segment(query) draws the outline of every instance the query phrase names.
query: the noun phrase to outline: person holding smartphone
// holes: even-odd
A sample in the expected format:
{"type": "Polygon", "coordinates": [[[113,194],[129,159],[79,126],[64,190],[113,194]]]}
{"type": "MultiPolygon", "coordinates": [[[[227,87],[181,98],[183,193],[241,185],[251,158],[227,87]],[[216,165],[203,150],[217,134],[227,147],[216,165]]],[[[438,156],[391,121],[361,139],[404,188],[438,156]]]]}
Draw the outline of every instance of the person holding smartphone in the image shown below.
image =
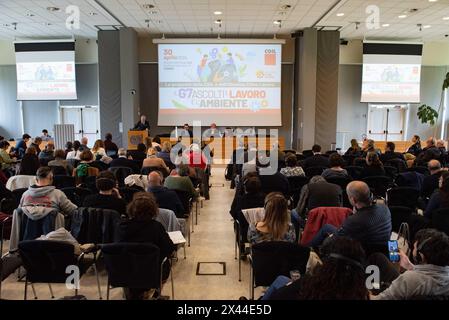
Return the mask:
{"type": "Polygon", "coordinates": [[[96,186],[99,192],[98,194],[94,194],[86,197],[83,203],[83,207],[94,208],[108,209],[117,211],[122,215],[126,215],[126,202],[122,198],[118,189],[117,188],[117,182],[115,177],[113,173],[109,171],[103,171],[97,176],[96,181],[96,186]]]}
{"type": "MultiPolygon", "coordinates": [[[[399,262],[394,262],[390,261],[382,254],[375,254],[369,258],[369,263],[378,266],[381,274],[381,278],[386,279],[386,274],[393,275],[397,275],[392,281],[390,285],[378,295],[370,295],[371,300],[404,300],[421,297],[434,296],[449,296],[449,238],[445,233],[432,229],[423,229],[416,233],[412,255],[413,263],[405,253],[399,250],[399,262]],[[406,271],[401,274],[397,271],[399,267],[406,271]]],[[[395,250],[395,244],[390,242],[389,249],[395,250]]],[[[394,261],[396,259],[394,254],[390,254],[394,261]]]]}

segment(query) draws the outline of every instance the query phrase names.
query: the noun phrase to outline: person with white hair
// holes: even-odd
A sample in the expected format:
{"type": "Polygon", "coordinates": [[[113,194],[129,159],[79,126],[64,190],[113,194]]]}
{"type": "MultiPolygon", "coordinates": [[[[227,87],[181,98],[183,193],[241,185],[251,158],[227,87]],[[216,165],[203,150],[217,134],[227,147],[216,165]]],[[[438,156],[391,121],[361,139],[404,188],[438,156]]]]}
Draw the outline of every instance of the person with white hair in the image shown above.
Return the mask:
{"type": "Polygon", "coordinates": [[[129,168],[133,170],[133,173],[138,174],[140,173],[140,169],[137,163],[127,158],[127,153],[126,149],[122,148],[121,147],[118,151],[118,158],[111,161],[110,165],[111,169],[113,167],[125,167],[129,168]]]}

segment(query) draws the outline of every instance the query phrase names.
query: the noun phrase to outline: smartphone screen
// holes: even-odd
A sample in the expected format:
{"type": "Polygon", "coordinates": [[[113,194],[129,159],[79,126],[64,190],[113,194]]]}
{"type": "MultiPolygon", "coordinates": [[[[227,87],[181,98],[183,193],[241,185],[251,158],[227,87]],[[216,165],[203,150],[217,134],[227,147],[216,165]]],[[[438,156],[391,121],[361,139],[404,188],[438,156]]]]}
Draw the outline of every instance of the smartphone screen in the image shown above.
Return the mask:
{"type": "Polygon", "coordinates": [[[400,260],[398,245],[398,244],[397,240],[391,240],[393,241],[388,241],[389,254],[389,258],[391,262],[399,262],[400,260]]]}

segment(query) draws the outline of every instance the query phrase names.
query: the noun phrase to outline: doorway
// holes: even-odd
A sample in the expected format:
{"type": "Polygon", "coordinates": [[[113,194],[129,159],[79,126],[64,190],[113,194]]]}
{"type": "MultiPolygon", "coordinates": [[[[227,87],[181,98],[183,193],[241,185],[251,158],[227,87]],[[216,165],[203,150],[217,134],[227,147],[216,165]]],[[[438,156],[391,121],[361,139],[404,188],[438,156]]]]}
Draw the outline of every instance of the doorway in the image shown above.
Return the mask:
{"type": "Polygon", "coordinates": [[[97,106],[61,106],[61,124],[73,124],[75,128],[75,140],[80,141],[82,137],[87,137],[89,142],[89,147],[93,146],[93,145],[96,140],[101,138],[99,129],[100,127],[99,110],[97,106]]]}
{"type": "Polygon", "coordinates": [[[405,105],[376,105],[370,104],[368,115],[367,138],[377,141],[403,141],[405,136],[404,132],[405,118],[407,109],[405,105]]]}

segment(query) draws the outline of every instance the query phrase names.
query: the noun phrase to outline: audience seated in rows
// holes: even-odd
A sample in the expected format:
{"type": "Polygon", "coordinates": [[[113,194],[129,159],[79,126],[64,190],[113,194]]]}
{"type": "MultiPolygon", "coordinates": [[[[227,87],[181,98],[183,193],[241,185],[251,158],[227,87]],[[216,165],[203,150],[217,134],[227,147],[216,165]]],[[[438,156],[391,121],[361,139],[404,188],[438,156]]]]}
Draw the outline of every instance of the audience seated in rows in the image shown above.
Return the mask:
{"type": "Polygon", "coordinates": [[[73,144],[73,150],[68,151],[67,154],[66,159],[69,160],[73,159],[76,160],[80,160],[81,152],[83,152],[79,149],[81,148],[81,144],[80,142],[76,140],[73,144]]]}
{"type": "Polygon", "coordinates": [[[165,171],[168,175],[169,171],[170,173],[169,169],[165,163],[162,159],[157,157],[156,155],[156,151],[154,148],[150,147],[147,152],[148,156],[147,157],[143,162],[142,168],[143,167],[150,167],[157,168],[161,171],[165,171]]]}
{"type": "Polygon", "coordinates": [[[78,184],[84,182],[85,178],[89,176],[98,176],[99,172],[99,169],[92,166],[93,159],[93,155],[91,151],[89,150],[85,150],[81,152],[80,159],[81,160],[77,167],[74,169],[72,175],[77,178],[77,182],[78,184]]]}
{"type": "Polygon", "coordinates": [[[386,245],[390,238],[392,229],[391,220],[391,215],[388,207],[378,204],[373,204],[372,194],[367,184],[360,181],[354,181],[347,185],[347,193],[349,200],[355,211],[353,215],[349,217],[344,221],[342,226],[338,230],[335,226],[327,224],[323,226],[308,246],[316,247],[320,246],[327,237],[335,235],[343,236],[347,236],[353,239],[360,241],[364,247],[378,246],[386,245]]]}
{"type": "Polygon", "coordinates": [[[410,146],[406,152],[407,153],[414,155],[416,157],[422,152],[421,141],[420,137],[418,135],[414,135],[412,138],[412,146],[410,146]]]}
{"type": "Polygon", "coordinates": [[[306,176],[302,167],[298,165],[298,163],[296,155],[289,154],[285,159],[285,163],[286,167],[282,168],[281,167],[280,173],[287,177],[304,176],[306,176]]]}
{"type": "MultiPolygon", "coordinates": [[[[55,219],[52,221],[46,221],[50,225],[54,225],[54,229],[56,230],[64,227],[64,215],[71,215],[77,206],[70,201],[64,193],[53,186],[53,173],[49,167],[42,167],[37,170],[36,177],[36,184],[31,186],[23,195],[20,201],[19,207],[28,218],[34,221],[45,219],[55,219]],[[50,212],[57,212],[57,216],[50,216],[50,212]]],[[[11,232],[10,251],[16,250],[21,232],[20,228],[21,222],[16,213],[13,218],[13,223],[11,232]]]]}
{"type": "Polygon", "coordinates": [[[330,168],[325,170],[322,174],[322,177],[326,179],[335,178],[349,178],[349,174],[346,170],[341,167],[343,167],[345,163],[342,157],[337,153],[334,153],[329,156],[329,164],[330,168]]]}
{"type": "Polygon", "coordinates": [[[175,190],[185,192],[191,197],[195,198],[199,196],[199,193],[195,189],[191,180],[189,177],[190,171],[189,167],[185,164],[181,164],[174,170],[172,170],[171,174],[165,179],[164,186],[171,190],[175,190]]]}
{"type": "Polygon", "coordinates": [[[112,172],[108,171],[102,171],[96,178],[96,188],[99,193],[90,195],[85,198],[83,202],[83,207],[93,208],[97,208],[115,210],[123,216],[127,215],[126,214],[126,203],[123,199],[117,187],[117,182],[116,178],[112,172]]]}
{"type": "Polygon", "coordinates": [[[366,156],[366,165],[363,170],[362,173],[362,177],[385,176],[385,170],[384,170],[382,162],[380,161],[378,153],[374,152],[368,152],[366,156]]]}
{"type": "Polygon", "coordinates": [[[105,150],[108,155],[111,153],[116,153],[118,152],[118,148],[116,144],[112,141],[113,137],[111,133],[107,133],[105,136],[104,145],[105,150]]]}
{"type": "Polygon", "coordinates": [[[395,144],[392,142],[387,142],[386,145],[385,151],[380,157],[380,161],[385,164],[387,162],[393,159],[398,159],[406,161],[402,153],[395,152],[395,144]]]}
{"type": "Polygon", "coordinates": [[[362,157],[366,157],[368,153],[376,153],[379,157],[381,153],[381,151],[375,147],[375,141],[371,139],[366,139],[363,141],[362,148],[362,157]]]}
{"type": "Polygon", "coordinates": [[[158,171],[153,171],[148,175],[149,187],[147,191],[153,194],[158,204],[159,208],[169,209],[175,213],[177,217],[182,218],[184,217],[184,210],[183,205],[177,195],[175,191],[167,189],[163,184],[164,177],[162,173],[158,171]]]}
{"type": "Polygon", "coordinates": [[[329,165],[329,159],[321,154],[321,146],[319,145],[314,145],[312,148],[313,156],[310,157],[304,160],[303,165],[305,169],[312,167],[328,167],[329,165]]]}
{"type": "Polygon", "coordinates": [[[248,232],[248,239],[252,245],[265,241],[281,241],[296,242],[296,237],[295,230],[291,222],[291,218],[288,209],[288,203],[285,197],[280,193],[271,193],[266,196],[264,205],[265,213],[263,220],[254,224],[249,225],[248,232]]]}
{"type": "Polygon", "coordinates": [[[412,254],[414,262],[413,264],[404,252],[400,252],[400,266],[407,271],[399,275],[396,267],[383,254],[376,254],[375,264],[379,266],[381,274],[387,282],[391,281],[391,285],[378,295],[371,295],[371,300],[405,300],[417,297],[434,296],[449,296],[449,237],[445,233],[432,229],[421,229],[416,235],[413,244],[413,250],[412,254]],[[385,274],[390,275],[389,279],[385,279],[385,274]]]}
{"type": "Polygon", "coordinates": [[[49,167],[62,167],[66,170],[67,174],[70,174],[71,173],[73,169],[65,159],[65,151],[61,149],[59,149],[54,152],[54,160],[49,161],[48,164],[49,167]]]}
{"type": "Polygon", "coordinates": [[[81,152],[86,151],[84,150],[90,151],[90,148],[88,146],[88,138],[86,137],[82,137],[81,141],[81,145],[79,149],[81,152]]]}
{"type": "Polygon", "coordinates": [[[427,198],[431,196],[436,189],[438,189],[439,185],[439,180],[444,170],[442,169],[441,164],[438,160],[433,160],[429,161],[427,166],[431,175],[424,177],[422,185],[422,191],[421,193],[424,198],[427,198]]]}
{"type": "MultiPolygon", "coordinates": [[[[161,263],[166,258],[168,258],[163,267],[162,274],[162,279],[165,280],[168,278],[170,270],[170,258],[175,250],[175,246],[160,222],[154,220],[158,213],[158,207],[154,196],[150,193],[145,192],[135,193],[133,200],[128,206],[127,211],[129,219],[121,223],[119,229],[118,242],[135,243],[150,243],[156,245],[160,250],[160,254],[159,258],[161,263]]],[[[125,291],[128,299],[142,299],[145,291],[147,291],[151,288],[146,289],[129,289],[125,291]]]]}
{"type": "Polygon", "coordinates": [[[422,151],[417,157],[415,161],[417,166],[425,166],[430,160],[434,159],[439,160],[441,156],[440,150],[436,147],[436,143],[435,138],[431,137],[426,140],[426,146],[422,151]]]}
{"type": "Polygon", "coordinates": [[[104,157],[108,157],[107,156],[105,149],[104,142],[101,140],[96,140],[93,147],[92,147],[91,151],[93,155],[93,159],[96,160],[100,160],[104,157]]]}
{"type": "Polygon", "coordinates": [[[34,147],[36,151],[37,156],[39,156],[39,155],[41,151],[40,146],[42,142],[42,141],[41,137],[36,137],[35,139],[34,137],[32,144],[31,142],[30,147],[34,147]]]}
{"type": "Polygon", "coordinates": [[[297,205],[295,211],[299,216],[305,216],[307,211],[314,209],[318,207],[341,207],[343,199],[341,187],[335,184],[329,183],[321,176],[314,176],[307,185],[303,186],[300,193],[300,197],[297,205]]]}
{"type": "Polygon", "coordinates": [[[40,168],[40,164],[39,159],[37,155],[35,147],[31,146],[26,150],[26,151],[21,161],[18,172],[18,175],[35,175],[37,170],[40,168]]]}
{"type": "Polygon", "coordinates": [[[433,193],[427,205],[424,215],[426,218],[431,219],[433,211],[442,208],[449,208],[449,171],[445,171],[441,173],[439,180],[439,189],[433,193]]]}
{"type": "Polygon", "coordinates": [[[53,142],[51,141],[49,141],[45,147],[45,149],[40,152],[39,157],[39,161],[42,166],[47,166],[50,161],[54,160],[54,154],[55,146],[53,142]]]}
{"type": "MultiPolygon", "coordinates": [[[[346,156],[358,157],[362,156],[362,151],[356,139],[352,139],[350,143],[351,143],[351,145],[345,153],[346,156]]],[[[350,163],[349,165],[351,165],[350,163]]]]}
{"type": "Polygon", "coordinates": [[[114,167],[123,167],[130,168],[134,174],[138,174],[140,173],[140,169],[138,165],[135,161],[132,160],[127,158],[127,152],[124,148],[120,148],[119,150],[118,148],[118,158],[111,161],[109,165],[111,168],[114,167]]]}
{"type": "Polygon", "coordinates": [[[172,163],[171,158],[171,150],[172,146],[171,146],[170,142],[166,141],[162,143],[161,149],[162,150],[157,153],[157,157],[162,159],[165,163],[172,163]]]}
{"type": "Polygon", "coordinates": [[[129,155],[133,158],[132,159],[141,163],[147,158],[147,147],[142,143],[138,144],[138,145],[136,150],[129,151],[129,155]]]}
{"type": "Polygon", "coordinates": [[[345,237],[338,236],[334,241],[330,241],[323,246],[320,251],[320,261],[313,271],[303,276],[298,280],[294,281],[284,276],[279,276],[265,293],[261,300],[369,300],[369,293],[366,284],[366,275],[365,270],[366,256],[364,250],[358,241],[345,237]]]}

